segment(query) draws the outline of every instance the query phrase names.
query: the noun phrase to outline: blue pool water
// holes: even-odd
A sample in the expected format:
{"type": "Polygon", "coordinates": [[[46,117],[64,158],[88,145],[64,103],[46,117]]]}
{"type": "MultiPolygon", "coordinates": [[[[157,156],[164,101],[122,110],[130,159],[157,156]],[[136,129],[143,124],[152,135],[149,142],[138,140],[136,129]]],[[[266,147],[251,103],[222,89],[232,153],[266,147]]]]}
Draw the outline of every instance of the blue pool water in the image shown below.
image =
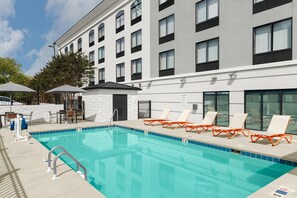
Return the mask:
{"type": "MultiPolygon", "coordinates": [[[[170,139],[152,135],[146,135],[140,132],[118,127],[111,128],[84,129],[80,132],[72,131],[58,133],[36,134],[32,135],[46,147],[50,149],[58,145],[63,146],[72,155],[76,158],[87,168],[88,182],[109,198],[167,198],[216,197],[238,198],[247,196],[294,168],[295,167],[291,166],[241,155],[193,144],[184,144],[180,141],[170,139]]],[[[66,155],[63,159],[68,165],[75,169],[75,165],[66,155]]]]}

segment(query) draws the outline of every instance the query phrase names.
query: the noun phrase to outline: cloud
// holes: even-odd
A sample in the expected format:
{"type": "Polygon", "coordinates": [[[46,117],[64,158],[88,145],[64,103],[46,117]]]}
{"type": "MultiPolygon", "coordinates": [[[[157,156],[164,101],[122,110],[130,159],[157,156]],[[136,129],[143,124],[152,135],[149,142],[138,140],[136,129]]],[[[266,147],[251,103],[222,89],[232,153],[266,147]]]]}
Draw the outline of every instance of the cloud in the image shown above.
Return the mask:
{"type": "Polygon", "coordinates": [[[51,58],[53,54],[53,49],[49,48],[48,45],[51,44],[79,20],[98,4],[102,1],[100,0],[47,0],[47,5],[46,3],[45,9],[46,15],[54,20],[53,24],[50,31],[44,35],[44,45],[40,48],[36,54],[36,59],[32,65],[30,69],[29,68],[25,73],[31,76],[40,71],[46,64],[51,58]]]}
{"type": "Polygon", "coordinates": [[[0,9],[0,18],[6,18],[12,16],[16,15],[15,14],[15,11],[14,6],[15,0],[1,0],[0,9]]]}
{"type": "Polygon", "coordinates": [[[15,0],[1,0],[0,9],[0,56],[1,56],[5,57],[14,55],[21,49],[24,42],[25,34],[26,34],[26,30],[18,29],[13,29],[10,24],[8,20],[9,17],[13,17],[15,15],[15,11],[14,6],[15,0]]]}

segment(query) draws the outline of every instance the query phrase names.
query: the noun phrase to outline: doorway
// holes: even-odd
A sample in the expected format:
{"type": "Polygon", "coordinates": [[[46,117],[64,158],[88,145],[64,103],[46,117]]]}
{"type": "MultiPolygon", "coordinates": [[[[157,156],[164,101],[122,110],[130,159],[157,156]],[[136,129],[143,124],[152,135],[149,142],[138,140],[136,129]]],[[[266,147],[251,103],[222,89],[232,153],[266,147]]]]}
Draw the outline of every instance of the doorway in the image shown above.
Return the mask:
{"type": "MultiPolygon", "coordinates": [[[[122,121],[127,120],[127,94],[113,94],[113,112],[116,109],[118,109],[118,121],[122,121]]],[[[117,121],[117,116],[115,112],[115,115],[113,117],[113,121],[117,121]]]]}

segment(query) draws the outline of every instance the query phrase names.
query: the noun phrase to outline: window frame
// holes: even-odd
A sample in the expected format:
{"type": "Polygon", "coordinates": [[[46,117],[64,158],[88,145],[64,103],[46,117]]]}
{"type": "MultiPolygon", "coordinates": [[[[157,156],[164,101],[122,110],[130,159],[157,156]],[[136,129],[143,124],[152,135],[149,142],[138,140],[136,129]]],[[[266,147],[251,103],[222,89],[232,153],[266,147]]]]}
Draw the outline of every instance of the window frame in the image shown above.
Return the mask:
{"type": "Polygon", "coordinates": [[[120,10],[116,15],[115,25],[116,31],[116,33],[118,33],[124,30],[125,28],[125,15],[124,10],[120,10]],[[118,21],[120,22],[120,26],[118,26],[118,21]],[[124,17],[123,18],[123,19],[120,18],[124,17]],[[123,24],[121,23],[122,21],[123,23],[123,24]]]}
{"type": "Polygon", "coordinates": [[[142,58],[138,58],[138,59],[131,60],[131,80],[135,80],[142,79],[142,58]],[[137,63],[139,63],[140,61],[141,67],[141,71],[138,71],[137,63]],[[133,63],[134,61],[136,65],[135,66],[135,72],[133,72],[133,63]]]}
{"type": "Polygon", "coordinates": [[[116,40],[116,58],[117,58],[121,57],[125,55],[125,37],[122,37],[116,40]],[[121,51],[118,51],[118,42],[121,41],[122,41],[119,46],[120,46],[121,51]]]}
{"type": "Polygon", "coordinates": [[[98,26],[98,42],[100,42],[104,40],[105,38],[105,25],[106,24],[102,23],[98,26]]]}
{"type": "Polygon", "coordinates": [[[142,49],[142,29],[140,29],[132,33],[131,34],[131,53],[136,53],[134,52],[141,51],[142,49]],[[137,45],[133,46],[133,35],[137,35],[135,36],[136,40],[137,45]],[[140,45],[137,41],[138,41],[138,37],[139,33],[141,38],[140,41],[140,45]]]}
{"type": "Polygon", "coordinates": [[[220,51],[220,42],[219,37],[218,37],[207,40],[198,42],[195,45],[195,56],[196,72],[199,72],[213,70],[219,69],[220,51]],[[209,61],[209,42],[216,40],[217,40],[218,45],[217,48],[217,56],[218,56],[217,60],[209,61]],[[203,43],[206,43],[206,62],[200,63],[198,63],[198,45],[203,43]]]}
{"type": "Polygon", "coordinates": [[[98,64],[105,62],[105,46],[102,46],[98,48],[98,64]],[[103,57],[101,57],[102,53],[101,50],[103,50],[103,57]]]}
{"type": "Polygon", "coordinates": [[[277,1],[273,0],[264,0],[260,2],[256,2],[255,4],[255,0],[253,0],[253,14],[256,14],[273,8],[278,7],[285,4],[293,2],[291,1],[293,0],[281,0],[277,1]]]}
{"type": "Polygon", "coordinates": [[[141,21],[142,19],[142,0],[135,0],[131,5],[130,15],[131,19],[131,26],[141,21]],[[134,18],[133,19],[133,15],[134,11],[136,13],[138,12],[133,10],[136,10],[139,5],[140,5],[140,15],[139,15],[134,18]]]}
{"type": "Polygon", "coordinates": [[[95,51],[93,50],[94,51],[90,51],[89,54],[89,63],[92,67],[95,63],[95,51]],[[91,57],[94,57],[92,59],[91,61],[91,57]],[[92,55],[93,56],[91,56],[91,55],[92,55]]]}
{"type": "Polygon", "coordinates": [[[293,42],[293,22],[292,18],[288,18],[258,26],[253,28],[253,63],[254,65],[259,64],[275,62],[283,61],[292,60],[293,42]],[[274,42],[273,44],[274,34],[274,26],[279,23],[283,22],[285,21],[290,21],[291,23],[291,30],[290,34],[291,38],[290,39],[291,41],[290,48],[283,49],[277,50],[273,50],[274,42]],[[270,46],[270,50],[266,52],[256,53],[256,30],[260,28],[266,27],[266,26],[270,27],[270,41],[269,39],[270,46]]]}
{"type": "Polygon", "coordinates": [[[216,17],[208,18],[209,13],[208,12],[208,6],[209,0],[204,0],[197,2],[195,5],[195,16],[196,32],[202,31],[219,25],[220,8],[220,4],[219,0],[217,0],[218,8],[217,13],[218,11],[218,15],[216,17]],[[199,4],[203,3],[204,1],[206,4],[206,20],[201,22],[198,22],[198,8],[199,4]]]}
{"type": "Polygon", "coordinates": [[[92,47],[93,46],[95,42],[94,43],[95,39],[94,41],[95,37],[95,32],[92,28],[92,30],[90,30],[89,35],[89,47],[92,47]]]}
{"type": "Polygon", "coordinates": [[[79,38],[77,41],[77,51],[80,52],[82,51],[82,38],[79,38]]]}
{"type": "Polygon", "coordinates": [[[175,39],[175,16],[176,15],[172,14],[168,16],[159,20],[159,44],[161,44],[171,41],[175,39]],[[166,21],[165,24],[166,28],[166,32],[165,36],[162,36],[161,38],[161,22],[165,20],[166,21]],[[173,17],[171,18],[173,18],[173,31],[172,33],[168,33],[169,30],[168,26],[168,22],[169,18],[173,17]]]}
{"type": "Polygon", "coordinates": [[[105,82],[105,68],[100,68],[98,71],[98,83],[101,84],[105,82]],[[101,78],[102,74],[102,70],[103,72],[103,78],[101,78]]]}
{"type": "Polygon", "coordinates": [[[169,49],[171,50],[167,50],[159,53],[159,77],[165,76],[174,75],[175,71],[175,50],[173,49],[169,49]],[[168,65],[168,53],[170,52],[173,51],[174,60],[173,63],[173,68],[169,68],[168,65]],[[163,54],[166,53],[166,69],[162,69],[161,71],[161,54],[163,54]]]}
{"type": "Polygon", "coordinates": [[[173,1],[175,0],[167,0],[162,3],[161,4],[161,0],[159,0],[159,11],[161,11],[171,6],[172,4],[173,6],[175,2],[173,1]]]}
{"type": "Polygon", "coordinates": [[[116,64],[116,82],[124,82],[125,80],[125,63],[118,63],[120,64],[116,64]],[[121,67],[120,70],[120,76],[118,76],[118,67],[121,67]],[[123,68],[123,74],[122,72],[122,66],[123,68]]]}
{"type": "Polygon", "coordinates": [[[74,44],[72,42],[70,45],[69,52],[72,53],[74,52],[74,44]]]}

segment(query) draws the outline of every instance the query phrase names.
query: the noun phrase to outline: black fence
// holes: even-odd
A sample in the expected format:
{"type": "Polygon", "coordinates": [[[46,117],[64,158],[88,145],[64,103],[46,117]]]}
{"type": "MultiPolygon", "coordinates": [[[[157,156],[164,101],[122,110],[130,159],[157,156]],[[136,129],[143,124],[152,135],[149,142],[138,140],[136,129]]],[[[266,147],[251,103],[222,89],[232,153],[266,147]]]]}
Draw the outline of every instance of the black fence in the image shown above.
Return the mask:
{"type": "Polygon", "coordinates": [[[151,102],[150,100],[148,101],[138,101],[138,119],[145,118],[151,118],[151,102]]]}

